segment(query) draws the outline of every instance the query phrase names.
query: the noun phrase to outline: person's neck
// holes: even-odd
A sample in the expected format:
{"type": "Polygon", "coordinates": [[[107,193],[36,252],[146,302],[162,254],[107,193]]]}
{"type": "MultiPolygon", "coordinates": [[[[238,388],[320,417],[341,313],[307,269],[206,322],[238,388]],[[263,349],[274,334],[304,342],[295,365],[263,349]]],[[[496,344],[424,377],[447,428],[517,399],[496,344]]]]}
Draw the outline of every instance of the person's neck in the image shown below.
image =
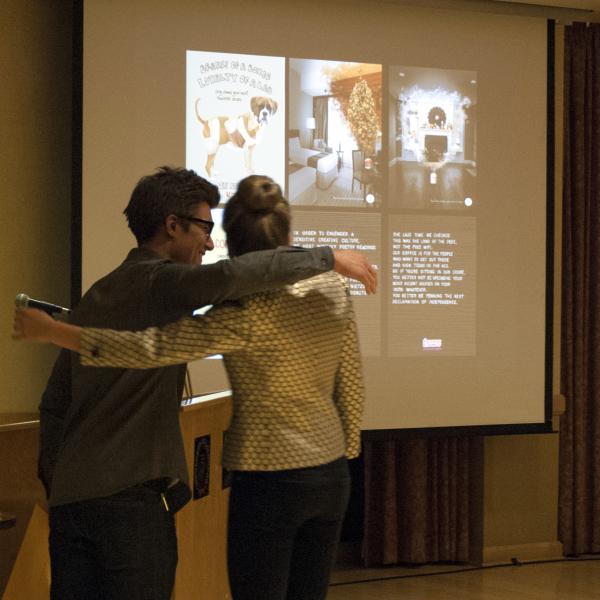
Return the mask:
{"type": "Polygon", "coordinates": [[[148,250],[161,257],[167,259],[171,259],[170,250],[170,243],[166,240],[156,239],[152,239],[139,246],[140,248],[148,250]]]}

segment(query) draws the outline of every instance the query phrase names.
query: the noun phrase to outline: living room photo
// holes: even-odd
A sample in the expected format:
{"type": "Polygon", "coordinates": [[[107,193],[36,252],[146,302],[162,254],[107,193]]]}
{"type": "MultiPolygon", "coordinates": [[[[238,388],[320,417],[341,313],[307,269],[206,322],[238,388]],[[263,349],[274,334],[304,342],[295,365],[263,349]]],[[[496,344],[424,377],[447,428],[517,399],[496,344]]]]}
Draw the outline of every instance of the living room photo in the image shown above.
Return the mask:
{"type": "Polygon", "coordinates": [[[389,192],[391,208],[436,210],[441,209],[459,209],[468,210],[476,205],[477,151],[476,137],[477,73],[473,71],[396,66],[390,66],[389,71],[389,97],[388,108],[390,128],[389,153],[389,192]]]}
{"type": "Polygon", "coordinates": [[[289,59],[288,93],[289,125],[288,138],[288,198],[292,204],[304,206],[329,206],[379,208],[382,202],[381,147],[381,112],[382,66],[377,64],[301,59],[289,59]]]}

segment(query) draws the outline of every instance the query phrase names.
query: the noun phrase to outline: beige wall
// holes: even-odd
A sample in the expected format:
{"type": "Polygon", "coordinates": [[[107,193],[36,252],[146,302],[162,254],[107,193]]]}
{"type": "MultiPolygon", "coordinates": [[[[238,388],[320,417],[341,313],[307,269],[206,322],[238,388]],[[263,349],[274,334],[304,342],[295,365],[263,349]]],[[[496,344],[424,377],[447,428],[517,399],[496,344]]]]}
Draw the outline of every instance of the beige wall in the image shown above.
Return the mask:
{"type": "MultiPolygon", "coordinates": [[[[2,189],[0,216],[3,228],[0,244],[3,262],[0,284],[0,369],[0,413],[21,413],[35,411],[56,353],[49,347],[20,345],[10,339],[15,294],[21,292],[61,304],[68,304],[70,295],[71,109],[71,2],[67,0],[2,0],[0,7],[2,34],[0,38],[0,71],[2,75],[2,91],[0,95],[0,162],[2,189]]],[[[0,510],[17,516],[15,528],[0,530],[0,594],[5,585],[34,505],[45,497],[36,476],[37,429],[0,431],[0,510]]],[[[10,420],[0,415],[0,423],[10,420]]]]}
{"type": "Polygon", "coordinates": [[[523,436],[498,436],[487,438],[485,442],[484,481],[484,548],[536,544],[548,544],[557,541],[558,442],[558,437],[555,433],[523,436]]]}
{"type": "MultiPolygon", "coordinates": [[[[490,437],[485,442],[484,487],[484,547],[517,546],[527,544],[545,544],[555,542],[557,538],[558,484],[558,434],[490,437]]],[[[554,394],[560,394],[560,305],[562,222],[562,173],[563,107],[564,27],[556,26],[555,98],[555,209],[554,318],[553,332],[554,338],[553,388],[554,394]]],[[[552,547],[547,547],[549,552],[553,552],[552,547]]]]}
{"type": "Polygon", "coordinates": [[[0,96],[1,143],[0,162],[2,189],[0,216],[3,226],[1,243],[3,263],[0,282],[0,363],[3,372],[0,381],[0,412],[27,412],[36,408],[55,355],[54,349],[40,346],[28,347],[15,343],[9,338],[15,295],[20,292],[60,304],[69,304],[70,298],[71,73],[71,2],[64,0],[3,0],[1,4],[2,34],[0,38],[0,60],[3,84],[0,96]]]}

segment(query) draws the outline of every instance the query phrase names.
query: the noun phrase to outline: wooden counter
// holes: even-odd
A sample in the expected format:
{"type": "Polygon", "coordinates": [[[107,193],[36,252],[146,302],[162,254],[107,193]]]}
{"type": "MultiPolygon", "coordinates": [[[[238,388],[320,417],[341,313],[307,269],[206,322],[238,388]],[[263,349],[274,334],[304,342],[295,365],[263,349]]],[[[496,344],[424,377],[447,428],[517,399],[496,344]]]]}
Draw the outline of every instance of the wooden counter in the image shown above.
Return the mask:
{"type": "MultiPolygon", "coordinates": [[[[213,600],[226,600],[230,598],[226,570],[226,527],[229,490],[223,485],[221,462],[223,434],[231,419],[231,400],[229,391],[199,397],[183,403],[180,419],[191,484],[202,496],[191,500],[176,516],[179,558],[173,600],[186,600],[201,597],[213,600]]],[[[15,527],[0,531],[0,597],[5,588],[12,570],[35,505],[46,506],[44,491],[37,477],[37,466],[39,415],[35,413],[0,414],[0,481],[0,511],[16,516],[15,527]]],[[[47,547],[47,540],[44,535],[32,545],[38,548],[47,547]]],[[[49,598],[49,591],[45,588],[36,592],[36,598],[49,598]]],[[[40,584],[46,586],[44,578],[39,578],[40,584]]]]}

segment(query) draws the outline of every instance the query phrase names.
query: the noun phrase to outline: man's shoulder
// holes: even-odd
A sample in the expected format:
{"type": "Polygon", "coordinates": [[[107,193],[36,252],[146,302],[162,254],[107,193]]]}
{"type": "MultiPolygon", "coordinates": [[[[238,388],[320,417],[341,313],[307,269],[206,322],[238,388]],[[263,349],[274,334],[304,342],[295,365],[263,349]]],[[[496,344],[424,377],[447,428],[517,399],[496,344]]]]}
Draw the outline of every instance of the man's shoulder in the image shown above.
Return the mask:
{"type": "Polygon", "coordinates": [[[111,271],[93,283],[83,297],[83,298],[96,288],[101,287],[112,280],[120,278],[125,274],[129,273],[140,272],[140,273],[164,264],[172,264],[170,260],[161,257],[149,251],[142,248],[133,248],[119,265],[111,271]]]}
{"type": "Polygon", "coordinates": [[[137,248],[130,252],[122,263],[112,271],[93,283],[83,295],[72,314],[72,322],[92,326],[107,326],[116,327],[119,322],[125,328],[131,321],[130,328],[141,320],[145,322],[144,315],[149,317],[154,311],[154,306],[161,301],[152,292],[152,282],[156,273],[163,265],[173,264],[168,260],[137,248]]]}

